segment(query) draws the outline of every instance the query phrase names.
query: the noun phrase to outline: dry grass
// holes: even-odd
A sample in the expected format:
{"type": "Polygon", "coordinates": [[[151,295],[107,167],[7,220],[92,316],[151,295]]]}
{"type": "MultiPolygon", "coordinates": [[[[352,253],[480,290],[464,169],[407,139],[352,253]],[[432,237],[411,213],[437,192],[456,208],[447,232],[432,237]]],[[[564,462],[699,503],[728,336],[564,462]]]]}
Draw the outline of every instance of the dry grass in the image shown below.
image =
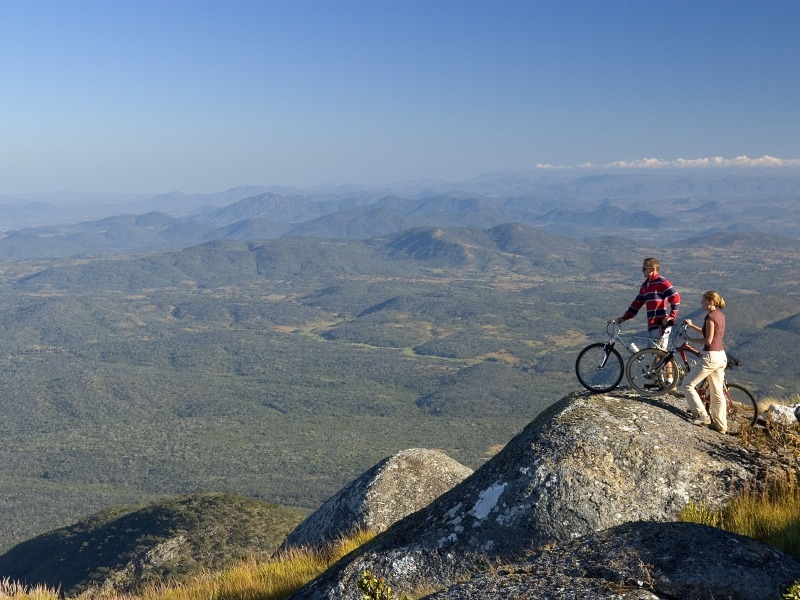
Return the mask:
{"type": "Polygon", "coordinates": [[[792,471],[788,471],[783,479],[771,478],[767,485],[759,488],[746,488],[727,505],[721,509],[710,509],[703,504],[690,503],[678,516],[683,521],[699,523],[719,528],[760,540],[795,558],[800,560],[800,487],[792,471]]]}
{"type": "MultiPolygon", "coordinates": [[[[690,504],[678,515],[681,520],[705,524],[760,540],[800,560],[800,483],[798,479],[798,468],[800,464],[800,433],[797,426],[785,426],[768,421],[764,427],[748,428],[742,431],[742,443],[773,458],[775,466],[771,471],[754,476],[753,482],[733,497],[729,504],[721,509],[711,509],[703,504],[690,504]]],[[[794,397],[779,404],[797,404],[798,398],[794,397]]]]}
{"type": "MultiPolygon", "coordinates": [[[[764,426],[753,428],[748,427],[742,430],[742,442],[746,445],[766,454],[774,455],[780,463],[789,468],[793,468],[800,464],[800,433],[797,426],[788,426],[772,422],[768,420],[764,426]]],[[[790,405],[800,403],[800,397],[794,396],[783,400],[771,398],[760,400],[758,408],[759,412],[766,409],[772,404],[790,405]]]]}
{"type": "Polygon", "coordinates": [[[35,586],[29,587],[10,580],[8,577],[0,581],[0,600],[5,600],[13,598],[22,598],[30,600],[59,600],[59,595],[58,591],[41,586],[35,586]]]}

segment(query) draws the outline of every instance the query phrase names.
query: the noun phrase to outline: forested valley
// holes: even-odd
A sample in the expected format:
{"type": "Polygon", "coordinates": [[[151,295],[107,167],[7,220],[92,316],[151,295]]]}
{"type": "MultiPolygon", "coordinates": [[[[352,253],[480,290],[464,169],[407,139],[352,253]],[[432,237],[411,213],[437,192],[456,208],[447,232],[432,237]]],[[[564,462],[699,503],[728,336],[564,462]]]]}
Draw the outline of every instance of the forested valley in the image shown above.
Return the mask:
{"type": "Polygon", "coordinates": [[[734,377],[761,395],[796,394],[800,381],[786,349],[800,347],[800,311],[797,306],[800,243],[790,238],[750,233],[730,233],[658,248],[634,243],[622,237],[578,239],[514,223],[484,229],[420,227],[362,240],[309,238],[251,241],[215,241],[176,251],[139,255],[3,261],[0,293],[0,400],[4,414],[0,457],[4,521],[0,546],[4,548],[107,507],[196,491],[230,491],[309,512],[356,475],[390,453],[410,447],[441,448],[457,460],[475,469],[550,403],[579,388],[573,370],[576,353],[589,342],[602,340],[605,321],[622,313],[638,289],[641,258],[655,254],[683,297],[682,316],[700,316],[700,293],[718,288],[727,300],[729,349],[746,364],[734,377]]]}

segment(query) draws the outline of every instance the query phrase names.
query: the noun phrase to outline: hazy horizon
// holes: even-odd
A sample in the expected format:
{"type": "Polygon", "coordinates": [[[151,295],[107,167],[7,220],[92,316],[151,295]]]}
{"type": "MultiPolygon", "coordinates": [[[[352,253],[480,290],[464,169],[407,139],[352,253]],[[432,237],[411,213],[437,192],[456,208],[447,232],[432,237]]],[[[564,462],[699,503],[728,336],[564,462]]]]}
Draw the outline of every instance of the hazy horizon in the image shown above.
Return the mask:
{"type": "Polygon", "coordinates": [[[0,121],[0,197],[63,191],[153,195],[171,192],[210,193],[248,185],[311,188],[323,185],[375,186],[416,180],[459,181],[493,172],[595,167],[638,168],[800,164],[800,120],[797,113],[800,5],[796,0],[644,3],[638,1],[416,0],[175,1],[143,0],[139,2],[10,0],[0,4],[3,97],[0,121]]]}

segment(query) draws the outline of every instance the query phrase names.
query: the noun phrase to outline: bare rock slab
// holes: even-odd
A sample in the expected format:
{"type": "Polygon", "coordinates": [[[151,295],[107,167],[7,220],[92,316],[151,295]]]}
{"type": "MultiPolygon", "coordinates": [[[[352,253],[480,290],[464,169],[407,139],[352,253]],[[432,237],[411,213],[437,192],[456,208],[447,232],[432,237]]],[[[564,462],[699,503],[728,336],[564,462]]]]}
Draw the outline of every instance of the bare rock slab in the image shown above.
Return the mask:
{"type": "Polygon", "coordinates": [[[546,544],[567,541],[633,521],[673,521],[688,501],[703,502],[711,506],[722,505],[754,472],[758,457],[747,450],[738,439],[689,424],[684,400],[670,397],[651,399],[620,390],[608,395],[577,393],[562,399],[540,415],[479,470],[421,510],[404,518],[357,552],[349,556],[294,595],[293,599],[360,599],[355,582],[365,568],[382,577],[396,590],[441,589],[499,562],[510,562],[546,544]]]}
{"type": "Polygon", "coordinates": [[[635,522],[622,525],[532,554],[524,560],[479,574],[444,591],[427,596],[424,600],[507,600],[515,598],[602,600],[613,598],[621,600],[710,600],[715,598],[733,600],[774,600],[779,598],[800,575],[800,563],[767,545],[752,539],[709,527],[688,523],[635,522]]]}
{"type": "Polygon", "coordinates": [[[425,507],[442,494],[472,474],[473,470],[465,466],[438,450],[417,448],[402,451],[383,460],[348,484],[307,518],[287,536],[282,548],[310,546],[318,546],[360,529],[365,529],[380,533],[404,517],[425,507]]]}

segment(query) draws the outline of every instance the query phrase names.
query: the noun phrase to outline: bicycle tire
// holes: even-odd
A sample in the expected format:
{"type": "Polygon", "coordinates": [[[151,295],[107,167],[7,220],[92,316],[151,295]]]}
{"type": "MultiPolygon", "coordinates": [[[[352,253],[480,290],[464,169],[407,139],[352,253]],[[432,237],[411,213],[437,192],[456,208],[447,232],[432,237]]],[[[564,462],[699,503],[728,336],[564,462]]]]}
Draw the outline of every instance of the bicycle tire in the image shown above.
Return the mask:
{"type": "Polygon", "coordinates": [[[619,352],[613,347],[606,351],[606,343],[595,343],[584,348],[579,354],[576,360],[575,367],[576,376],[583,387],[594,393],[604,393],[612,390],[618,386],[624,374],[624,362],[619,352]]]}
{"type": "Polygon", "coordinates": [[[661,366],[654,369],[667,353],[659,348],[644,348],[630,357],[626,365],[625,372],[628,383],[640,394],[651,397],[667,394],[673,390],[678,385],[679,369],[674,357],[661,366]]]}
{"type": "Polygon", "coordinates": [[[730,403],[729,414],[735,418],[742,417],[748,421],[751,426],[755,424],[758,418],[758,411],[757,404],[753,395],[748,389],[741,385],[729,382],[726,386],[727,393],[730,399],[730,403]]]}

